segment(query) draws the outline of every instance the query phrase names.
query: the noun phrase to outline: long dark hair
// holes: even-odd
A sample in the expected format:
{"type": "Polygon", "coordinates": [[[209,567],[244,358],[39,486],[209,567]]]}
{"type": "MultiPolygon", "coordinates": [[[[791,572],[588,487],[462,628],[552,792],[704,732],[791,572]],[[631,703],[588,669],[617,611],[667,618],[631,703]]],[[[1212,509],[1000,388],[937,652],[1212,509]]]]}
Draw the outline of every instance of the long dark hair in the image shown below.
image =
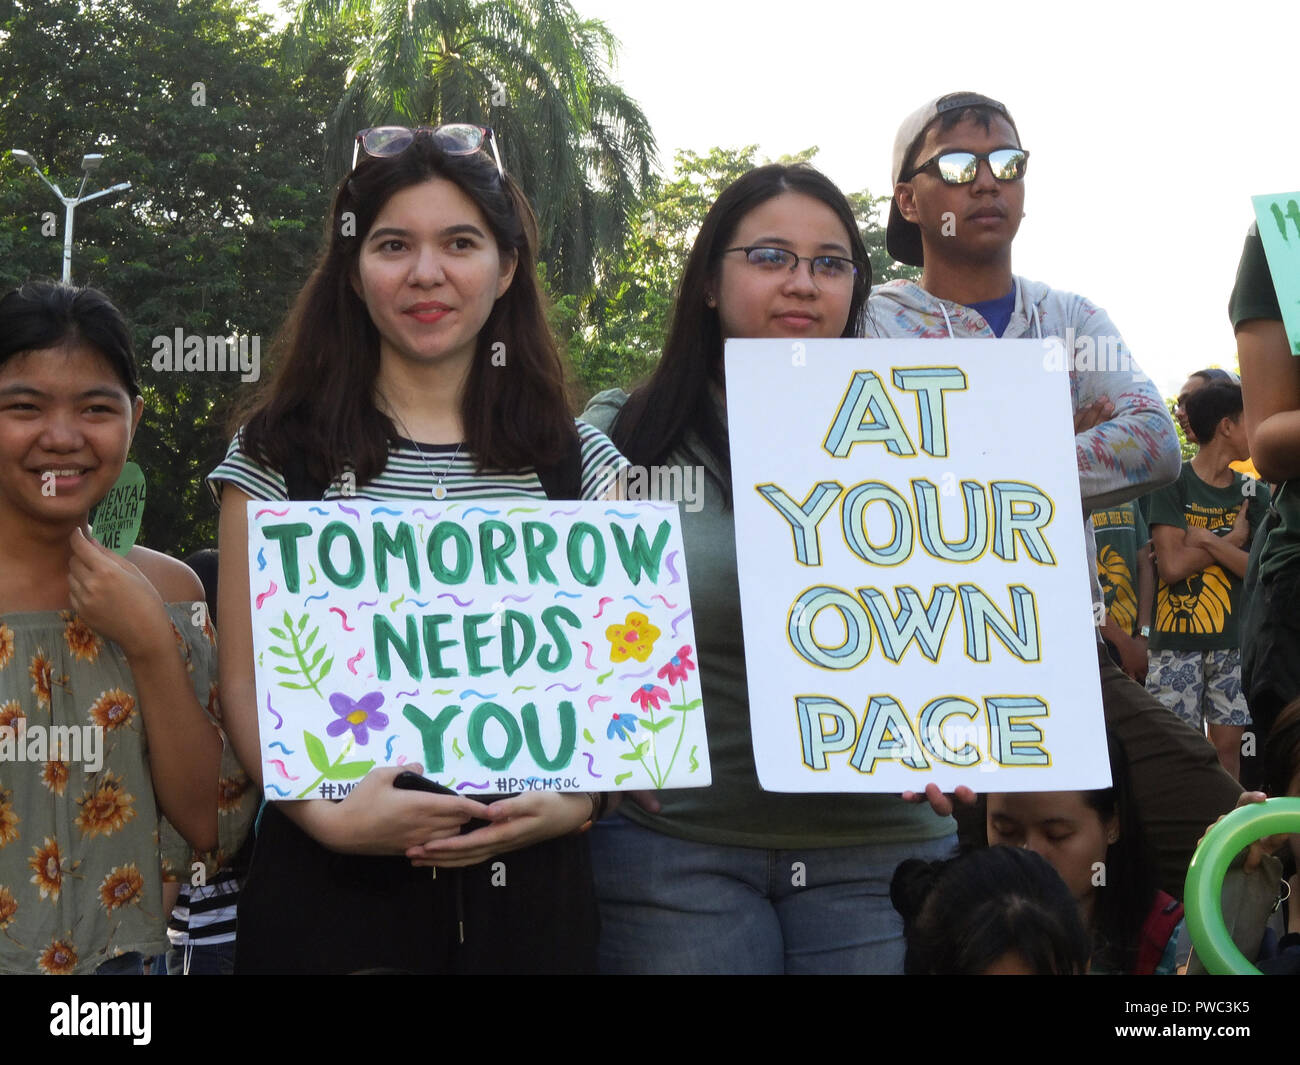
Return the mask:
{"type": "Polygon", "coordinates": [[[80,288],[50,281],[30,281],[0,298],[0,365],[23,353],[83,342],[97,351],[106,359],[131,399],[141,395],[128,325],[120,311],[103,292],[93,288],[80,288]]]}
{"type": "Polygon", "coordinates": [[[1092,924],[1094,968],[1127,973],[1133,970],[1141,943],[1142,931],[1159,886],[1157,867],[1151,857],[1133,790],[1127,755],[1118,740],[1108,732],[1107,736],[1112,780],[1112,787],[1083,793],[1083,798],[1104,824],[1118,815],[1118,840],[1108,846],[1105,858],[1104,883],[1095,889],[1092,924]]]}
{"type": "Polygon", "coordinates": [[[1264,790],[1271,797],[1287,796],[1289,783],[1300,769],[1300,699],[1296,699],[1284,707],[1271,726],[1263,751],[1264,790]]]}
{"type": "Polygon", "coordinates": [[[1019,954],[1036,975],[1061,975],[1086,973],[1090,948],[1077,903],[1054,867],[1034,851],[1006,846],[996,846],[973,851],[947,862],[904,861],[896,869],[891,882],[890,901],[903,918],[906,942],[905,975],[979,975],[1011,951],[1019,954]]]}
{"type": "Polygon", "coordinates": [[[558,464],[576,439],[562,362],[546,321],[542,294],[536,276],[537,221],[524,195],[511,178],[500,179],[495,165],[481,152],[463,156],[447,155],[429,137],[418,137],[409,148],[395,157],[364,157],[336,190],[322,255],[275,341],[276,372],[264,389],[236,414],[231,430],[244,423],[244,448],[259,461],[283,471],[299,455],[312,479],[326,484],[350,463],[360,484],[372,480],[386,465],[390,440],[399,435],[393,421],[371,401],[379,367],[380,338],[365,306],[350,284],[364,239],[386,202],[402,189],[441,177],[454,183],[483,213],[502,255],[518,255],[512,284],[494,306],[478,337],[477,352],[466,382],[461,409],[466,446],[480,468],[514,469],[558,464]],[[491,366],[491,353],[498,342],[508,361],[506,368],[491,366]]]}
{"type": "Polygon", "coordinates": [[[772,164],[749,171],[725,189],[705,216],[682,275],[667,341],[656,371],[627,401],[613,429],[612,440],[633,464],[649,466],[660,462],[694,435],[707,454],[722,471],[721,486],[730,503],[730,464],[726,431],[716,409],[710,386],[723,383],[723,341],[717,308],[707,306],[706,297],[716,278],[721,257],[743,218],[753,209],[783,193],[797,192],[823,202],[835,212],[848,233],[852,257],[860,263],[843,337],[861,336],[861,315],[871,284],[869,257],[848,201],[832,182],[812,166],[772,164]]]}

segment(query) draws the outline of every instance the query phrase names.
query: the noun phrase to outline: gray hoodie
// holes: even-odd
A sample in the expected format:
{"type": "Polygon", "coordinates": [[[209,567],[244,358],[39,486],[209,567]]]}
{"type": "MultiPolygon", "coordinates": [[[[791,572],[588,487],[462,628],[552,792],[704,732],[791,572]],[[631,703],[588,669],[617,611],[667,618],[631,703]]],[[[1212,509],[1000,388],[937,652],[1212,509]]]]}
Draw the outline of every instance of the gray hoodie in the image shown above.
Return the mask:
{"type": "MultiPolygon", "coordinates": [[[[1027,279],[1015,277],[1015,307],[1002,339],[1060,337],[1065,343],[1067,365],[1049,365],[1045,355],[1045,368],[1068,371],[1072,403],[1076,411],[1105,396],[1114,404],[1114,417],[1076,436],[1076,452],[1093,589],[1094,611],[1103,601],[1096,573],[1096,550],[1089,518],[1091,510],[1133,500],[1177,479],[1181,466],[1179,443],[1173,422],[1157,389],[1136,364],[1107,314],[1087,299],[1027,279]]],[[[935,297],[914,282],[898,280],[874,288],[868,301],[866,336],[896,338],[995,337],[990,327],[976,309],[935,297]]]]}

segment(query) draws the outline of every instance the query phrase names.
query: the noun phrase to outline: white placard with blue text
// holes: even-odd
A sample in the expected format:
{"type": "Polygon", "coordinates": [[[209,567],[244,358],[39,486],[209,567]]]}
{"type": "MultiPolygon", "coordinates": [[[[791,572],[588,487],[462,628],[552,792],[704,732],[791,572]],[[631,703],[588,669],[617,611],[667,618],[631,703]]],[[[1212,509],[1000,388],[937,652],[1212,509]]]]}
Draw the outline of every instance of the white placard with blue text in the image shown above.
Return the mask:
{"type": "Polygon", "coordinates": [[[1059,340],[729,340],[726,349],[726,382],[744,635],[755,759],[764,789],[789,792],[902,792],[934,782],[947,791],[964,784],[980,792],[1085,789],[1107,786],[1109,777],[1069,386],[1059,340]]]}

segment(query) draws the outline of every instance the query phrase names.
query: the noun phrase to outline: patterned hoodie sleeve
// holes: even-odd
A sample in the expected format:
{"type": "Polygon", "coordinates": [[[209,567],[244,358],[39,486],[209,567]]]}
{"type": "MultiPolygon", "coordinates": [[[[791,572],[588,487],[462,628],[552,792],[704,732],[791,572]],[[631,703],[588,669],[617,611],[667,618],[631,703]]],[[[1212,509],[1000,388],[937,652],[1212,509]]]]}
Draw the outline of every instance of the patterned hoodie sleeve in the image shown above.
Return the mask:
{"type": "Polygon", "coordinates": [[[1073,297],[1072,320],[1074,347],[1070,378],[1073,404],[1076,411],[1105,396],[1114,404],[1114,417],[1075,436],[1081,494],[1084,507],[1089,510],[1131,501],[1176,479],[1182,465],[1177,432],[1159,391],[1136,363],[1106,312],[1081,297],[1073,297]]]}

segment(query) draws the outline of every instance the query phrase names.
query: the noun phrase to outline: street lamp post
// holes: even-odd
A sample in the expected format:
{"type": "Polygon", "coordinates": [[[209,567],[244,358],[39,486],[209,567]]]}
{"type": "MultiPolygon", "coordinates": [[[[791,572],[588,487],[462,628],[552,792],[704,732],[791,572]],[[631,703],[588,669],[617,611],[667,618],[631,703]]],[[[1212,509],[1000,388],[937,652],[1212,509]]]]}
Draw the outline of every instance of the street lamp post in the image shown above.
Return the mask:
{"type": "Polygon", "coordinates": [[[20,149],[11,149],[11,156],[31,167],[65,207],[65,225],[62,280],[66,284],[71,283],[71,270],[74,210],[80,204],[116,192],[128,190],[131,186],[128,181],[83,197],[82,193],[91,174],[102,163],[104,156],[100,154],[85,154],[82,160],[83,179],[76,196],[70,198],[64,195],[59,187],[47,179],[30,153],[20,149]]]}

